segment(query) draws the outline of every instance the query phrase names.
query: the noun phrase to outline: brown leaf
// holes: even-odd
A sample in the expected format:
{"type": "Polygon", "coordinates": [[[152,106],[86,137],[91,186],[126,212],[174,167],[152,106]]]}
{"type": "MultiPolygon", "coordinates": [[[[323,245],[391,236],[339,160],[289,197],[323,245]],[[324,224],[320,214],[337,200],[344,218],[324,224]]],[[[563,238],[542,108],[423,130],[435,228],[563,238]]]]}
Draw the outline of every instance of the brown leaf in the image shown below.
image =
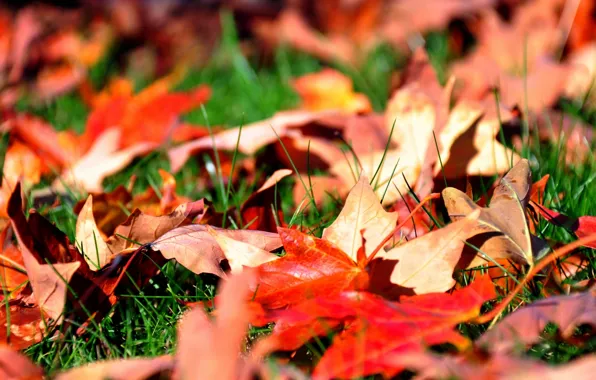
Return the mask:
{"type": "Polygon", "coordinates": [[[493,112],[494,106],[463,101],[455,105],[450,112],[447,122],[437,137],[437,142],[440,148],[439,155],[441,159],[434,162],[433,176],[444,176],[449,179],[462,178],[468,176],[488,176],[507,172],[510,168],[511,163],[516,163],[520,160],[519,156],[496,140],[502,123],[509,121],[512,117],[511,112],[501,109],[493,112]]]}
{"type": "Polygon", "coordinates": [[[76,224],[76,241],[80,244],[80,248],[85,259],[91,270],[98,270],[104,267],[110,261],[111,257],[115,253],[110,250],[95,222],[93,214],[93,196],[90,194],[85,203],[78,216],[76,224]]]}
{"type": "Polygon", "coordinates": [[[239,152],[249,155],[253,155],[260,149],[267,145],[274,143],[281,137],[285,136],[288,130],[293,127],[299,127],[312,122],[322,117],[336,114],[338,111],[322,111],[318,112],[306,111],[287,111],[275,114],[272,118],[257,122],[238,128],[228,129],[212,136],[207,136],[178,146],[168,150],[168,155],[170,162],[172,172],[176,173],[180,170],[186,161],[194,154],[201,151],[212,150],[214,144],[219,150],[228,151],[234,151],[237,147],[239,152]]]}
{"type": "Polygon", "coordinates": [[[371,287],[375,292],[384,293],[391,289],[393,284],[410,289],[416,294],[421,294],[437,292],[444,292],[452,288],[455,284],[452,275],[461,255],[466,239],[478,223],[479,210],[470,214],[465,218],[403,244],[386,252],[380,251],[371,264],[371,287]]]}
{"type": "Polygon", "coordinates": [[[255,267],[267,262],[278,259],[278,256],[275,255],[256,246],[231,238],[224,233],[208,226],[207,227],[208,231],[218,244],[229,264],[231,273],[236,274],[242,272],[243,267],[255,267]]]}
{"type": "Polygon", "coordinates": [[[365,240],[364,253],[368,257],[382,241],[395,227],[398,216],[396,212],[388,213],[383,209],[377,196],[370,185],[367,177],[363,174],[357,183],[350,191],[343,207],[336,220],[327,228],[323,230],[322,238],[334,244],[346,253],[354,262],[358,262],[357,252],[363,246],[363,239],[365,240]]]}
{"type": "MultiPolygon", "coordinates": [[[[495,190],[489,208],[483,208],[475,204],[465,193],[453,188],[447,188],[443,190],[442,195],[451,220],[456,221],[476,210],[480,210],[479,223],[469,236],[470,238],[474,236],[473,243],[479,250],[493,259],[512,259],[523,264],[532,264],[541,247],[537,245],[538,240],[532,238],[525,214],[525,206],[529,200],[531,183],[531,174],[528,161],[524,159],[517,164],[503,177],[495,190]]],[[[468,267],[480,265],[487,262],[473,252],[471,262],[468,267]]]]}
{"type": "Polygon", "coordinates": [[[282,11],[275,21],[259,21],[252,27],[255,34],[262,42],[266,46],[272,50],[281,45],[288,45],[300,51],[306,52],[321,59],[328,61],[344,61],[349,63],[353,63],[355,59],[355,51],[349,40],[341,36],[337,36],[332,39],[322,36],[309,26],[304,20],[299,13],[292,9],[282,11]]]}
{"type": "MultiPolygon", "coordinates": [[[[152,243],[150,247],[154,251],[159,251],[167,259],[176,259],[181,265],[197,274],[204,273],[211,273],[224,278],[225,274],[220,265],[221,261],[226,259],[226,255],[213,236],[209,232],[209,226],[196,224],[176,228],[163,235],[152,243]]],[[[268,232],[248,230],[229,230],[217,229],[218,234],[240,241],[267,251],[279,248],[281,244],[278,234],[268,232]]]]}
{"type": "Polygon", "coordinates": [[[544,329],[549,322],[555,323],[559,328],[559,333],[562,338],[566,339],[571,337],[578,326],[585,324],[596,326],[596,290],[592,288],[586,292],[563,296],[554,296],[534,302],[508,315],[492,329],[486,332],[476,343],[492,351],[500,352],[509,351],[517,347],[525,351],[525,347],[539,342],[544,329]]]}
{"type": "Polygon", "coordinates": [[[19,230],[13,221],[13,228],[18,241],[27,273],[36,302],[42,311],[55,321],[60,322],[66,301],[67,289],[67,284],[80,266],[80,262],[76,262],[59,264],[39,264],[37,260],[29,250],[26,244],[23,243],[19,230]]]}

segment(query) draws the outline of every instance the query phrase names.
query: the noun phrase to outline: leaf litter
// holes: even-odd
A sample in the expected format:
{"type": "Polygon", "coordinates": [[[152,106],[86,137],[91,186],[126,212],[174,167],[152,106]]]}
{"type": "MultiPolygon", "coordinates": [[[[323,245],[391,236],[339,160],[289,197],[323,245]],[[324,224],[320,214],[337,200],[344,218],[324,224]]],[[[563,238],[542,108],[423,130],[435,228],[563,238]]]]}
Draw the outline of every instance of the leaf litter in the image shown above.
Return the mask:
{"type": "MultiPolygon", "coordinates": [[[[0,378],[42,379],[195,378],[358,378],[374,374],[389,378],[413,372],[420,378],[588,377],[596,362],[588,353],[595,323],[593,257],[596,241],[594,217],[562,206],[590,197],[590,179],[575,194],[547,191],[565,176],[593,165],[594,7],[589,1],[402,1],[364,0],[353,2],[232,2],[215,6],[129,1],[61,8],[47,3],[0,8],[0,103],[5,150],[0,195],[0,272],[3,304],[0,308],[0,378]],[[220,290],[213,301],[187,302],[188,292],[174,296],[185,312],[179,319],[177,341],[144,357],[120,357],[102,345],[106,359],[69,369],[57,358],[48,372],[26,357],[53,344],[74,345],[65,339],[87,340],[118,316],[124,296],[156,291],[158,297],[179,292],[170,274],[181,277],[186,270],[196,283],[215,283],[220,290]],[[210,125],[207,109],[223,95],[214,81],[189,87],[185,81],[211,64],[244,67],[244,84],[255,82],[247,62],[285,59],[296,52],[316,57],[323,68],[315,72],[283,70],[283,82],[298,98],[294,108],[276,109],[236,127],[210,125]],[[363,75],[379,48],[403,53],[405,65],[386,66],[388,91],[374,95],[363,75]],[[572,362],[553,367],[529,357],[545,339],[576,347],[572,362]],[[72,98],[85,110],[79,134],[59,124],[60,112],[47,112],[72,98]],[[540,143],[556,146],[556,158],[571,173],[555,172],[532,185],[532,174],[544,174],[540,143]],[[444,37],[447,54],[439,56],[430,47],[435,36],[444,37]],[[229,52],[229,24],[238,29],[239,49],[229,52]],[[55,213],[68,211],[73,225],[68,231],[55,213]],[[159,170],[148,165],[156,156],[164,162],[159,170]],[[117,176],[128,176],[119,186],[109,185],[117,176]]],[[[226,104],[231,114],[241,105],[226,104]]]]}

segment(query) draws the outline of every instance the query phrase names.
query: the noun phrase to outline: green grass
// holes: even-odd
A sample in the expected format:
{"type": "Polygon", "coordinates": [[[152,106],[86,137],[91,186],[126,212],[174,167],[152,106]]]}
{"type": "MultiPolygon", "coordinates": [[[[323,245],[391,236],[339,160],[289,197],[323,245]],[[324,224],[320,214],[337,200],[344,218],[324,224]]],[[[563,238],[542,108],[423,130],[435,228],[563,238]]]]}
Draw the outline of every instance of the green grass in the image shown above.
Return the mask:
{"type": "MultiPolygon", "coordinates": [[[[177,320],[185,309],[180,301],[206,300],[213,297],[217,282],[213,276],[197,276],[173,262],[168,262],[145,289],[129,289],[110,314],[83,336],[76,336],[76,320],[67,328],[61,328],[62,338],[48,338],[26,350],[26,354],[50,373],[101,359],[152,356],[174,352],[177,320]]],[[[314,58],[286,49],[279,49],[270,66],[258,68],[241,55],[234,33],[229,32],[225,36],[222,48],[207,67],[189,73],[177,88],[183,90],[205,83],[213,89],[212,97],[202,110],[195,110],[184,117],[187,121],[203,125],[220,126],[239,126],[269,117],[277,111],[297,106],[298,98],[288,83],[292,77],[320,69],[324,65],[314,58]]],[[[567,167],[561,146],[534,145],[529,151],[534,181],[549,173],[551,177],[545,198],[553,203],[555,209],[571,216],[596,215],[596,165],[593,159],[578,167],[567,167]],[[558,193],[566,194],[562,200],[558,200],[558,193]]],[[[382,111],[387,102],[391,72],[404,64],[403,58],[385,46],[374,51],[361,70],[338,66],[354,80],[356,90],[367,94],[377,111],[382,111]]],[[[197,199],[204,197],[213,202],[221,212],[225,205],[239,205],[255,189],[255,184],[243,181],[231,187],[229,194],[212,171],[216,189],[196,188],[196,177],[205,170],[207,158],[201,163],[191,161],[177,176],[179,193],[197,199]]],[[[72,128],[81,132],[89,110],[75,94],[60,97],[49,104],[33,106],[24,99],[19,104],[19,109],[32,112],[50,121],[58,129],[72,128]]],[[[136,161],[122,172],[107,179],[104,184],[107,192],[127,182],[133,174],[137,177],[135,192],[159,184],[158,168],[168,169],[168,162],[163,152],[156,152],[136,161]]],[[[563,362],[586,352],[593,351],[596,343],[592,342],[583,348],[547,340],[530,351],[533,355],[551,362],[563,362]]],[[[311,208],[297,217],[293,222],[311,226],[314,233],[320,234],[323,227],[332,222],[341,208],[341,203],[330,200],[316,211],[311,208]]],[[[60,206],[46,210],[48,218],[73,239],[76,217],[71,208],[78,199],[65,198],[60,206]]],[[[429,41],[429,52],[432,63],[444,81],[445,66],[452,57],[441,34],[433,34],[429,41]]],[[[286,222],[291,221],[294,210],[290,181],[286,181],[278,187],[286,222]]],[[[574,238],[563,230],[541,221],[538,235],[558,241],[570,241],[574,238]]],[[[107,59],[91,72],[93,81],[98,88],[114,70],[107,59]]],[[[593,251],[586,250],[590,262],[578,277],[595,278],[596,262],[593,251]]],[[[330,341],[322,340],[311,345],[305,357],[310,358],[320,356],[330,341]]],[[[465,334],[475,338],[484,328],[465,325],[460,328],[465,334]]],[[[534,288],[522,295],[527,302],[536,299],[538,295],[534,288]]],[[[264,173],[271,173],[277,166],[272,162],[268,167],[258,168],[264,173]]],[[[569,112],[582,112],[568,103],[564,103],[569,112]]],[[[593,114],[585,112],[585,119],[589,121],[593,114]]],[[[253,330],[253,335],[262,334],[263,330],[253,330]]]]}

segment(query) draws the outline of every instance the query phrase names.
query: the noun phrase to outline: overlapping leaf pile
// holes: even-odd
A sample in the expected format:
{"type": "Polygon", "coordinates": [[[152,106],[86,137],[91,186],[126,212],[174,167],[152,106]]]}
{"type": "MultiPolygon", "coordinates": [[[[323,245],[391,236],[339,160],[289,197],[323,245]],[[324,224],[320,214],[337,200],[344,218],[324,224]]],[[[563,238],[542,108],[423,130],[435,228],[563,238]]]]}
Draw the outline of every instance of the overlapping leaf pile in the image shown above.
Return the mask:
{"type": "MultiPolygon", "coordinates": [[[[212,9],[176,4],[161,8],[152,2],[111,2],[63,12],[41,4],[16,11],[0,8],[0,104],[6,149],[0,193],[0,288],[0,378],[114,379],[145,378],[357,378],[374,375],[390,378],[411,372],[422,378],[586,377],[596,368],[594,355],[554,367],[532,358],[526,353],[546,338],[590,351],[596,325],[596,303],[593,266],[596,243],[596,216],[571,217],[558,212],[558,202],[574,195],[545,200],[549,175],[532,184],[532,169],[541,167],[540,157],[528,155],[530,128],[538,141],[565,145],[565,162],[575,168],[593,161],[593,128],[575,121],[563,108],[579,104],[584,122],[593,121],[595,68],[594,5],[588,1],[405,1],[364,0],[353,2],[292,1],[277,10],[270,4],[227,4],[243,37],[262,53],[289,46],[325,61],[364,68],[366,54],[385,44],[408,54],[407,65],[396,75],[383,112],[345,74],[330,67],[289,81],[301,101],[295,109],[280,111],[269,118],[230,129],[184,123],[183,115],[206,105],[212,96],[209,86],[178,90],[190,68],[202,65],[221,29],[212,9]],[[191,310],[179,318],[176,353],[149,358],[110,360],[48,374],[17,351],[42,342],[63,342],[67,333],[83,340],[115,312],[124,293],[141,291],[167,269],[192,272],[195,279],[216,277],[221,290],[212,302],[179,301],[191,310]],[[54,121],[31,110],[64,94],[78,96],[89,113],[82,133],[55,130],[54,121]],[[123,186],[106,188],[106,179],[135,163],[142,168],[154,152],[168,160],[170,171],[158,170],[162,183],[137,192],[134,176],[123,186]],[[458,59],[437,72],[415,36],[446,28],[447,44],[458,59]],[[210,200],[180,195],[177,181],[199,165],[192,190],[226,195],[222,210],[210,200]],[[121,74],[97,84],[93,72],[109,54],[126,63],[121,74]],[[77,215],[70,231],[63,231],[49,221],[48,211],[59,207],[77,215]],[[260,186],[240,202],[228,203],[228,196],[252,180],[260,186]],[[579,239],[567,245],[544,235],[546,227],[579,239]],[[282,204],[281,190],[293,183],[293,205],[282,204]],[[342,207],[329,218],[318,213],[332,200],[342,207]],[[126,72],[155,80],[141,90],[126,72]],[[302,214],[318,216],[316,224],[297,222],[302,214]],[[477,184],[487,187],[480,199],[477,184]],[[257,180],[263,166],[267,180],[257,180]],[[467,39],[475,39],[473,52],[467,39]]],[[[235,66],[246,63],[240,55],[231,57],[235,66]]]]}

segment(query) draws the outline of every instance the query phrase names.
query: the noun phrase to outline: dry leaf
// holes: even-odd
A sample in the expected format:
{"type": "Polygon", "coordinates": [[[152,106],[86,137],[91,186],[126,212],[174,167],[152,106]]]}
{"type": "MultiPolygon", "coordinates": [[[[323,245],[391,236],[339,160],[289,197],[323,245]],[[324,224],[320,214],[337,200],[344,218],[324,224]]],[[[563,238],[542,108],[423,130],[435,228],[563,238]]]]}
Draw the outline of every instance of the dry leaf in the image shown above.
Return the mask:
{"type": "Polygon", "coordinates": [[[476,211],[470,214],[465,218],[398,246],[386,252],[380,251],[371,264],[371,290],[381,293],[391,292],[391,283],[408,289],[416,294],[422,294],[436,292],[444,292],[452,288],[455,284],[452,275],[461,255],[466,239],[478,223],[480,212],[476,211]]]}
{"type": "Polygon", "coordinates": [[[13,221],[13,228],[19,243],[19,247],[23,256],[23,260],[35,299],[39,308],[57,323],[61,320],[66,299],[67,285],[71,278],[80,266],[80,262],[53,264],[39,264],[37,260],[29,250],[26,244],[23,243],[19,230],[13,221]]]}
{"type": "Polygon", "coordinates": [[[276,142],[281,137],[286,136],[288,130],[294,127],[300,127],[324,117],[334,115],[338,112],[326,110],[321,112],[303,111],[289,111],[276,113],[272,118],[257,122],[238,128],[228,129],[212,136],[206,136],[190,142],[181,145],[168,150],[168,155],[172,171],[175,173],[179,171],[187,160],[194,154],[201,151],[212,150],[214,145],[220,150],[227,151],[234,151],[237,147],[239,152],[249,155],[253,155],[260,149],[268,145],[276,142]]]}
{"type": "Polygon", "coordinates": [[[97,226],[93,214],[93,196],[90,194],[85,203],[78,216],[76,226],[76,241],[80,244],[80,248],[85,259],[91,270],[98,270],[104,267],[110,260],[110,256],[113,254],[97,226]]]}
{"type": "Polygon", "coordinates": [[[552,296],[545,299],[538,300],[526,306],[520,308],[506,317],[483,335],[476,343],[494,352],[503,352],[518,348],[525,352],[527,346],[534,344],[540,341],[542,333],[549,322],[555,323],[558,327],[560,336],[566,339],[573,335],[577,327],[584,324],[596,326],[596,290],[593,288],[585,292],[562,296],[552,296]]]}
{"type": "MultiPolygon", "coordinates": [[[[493,259],[512,259],[524,264],[533,264],[535,256],[541,247],[532,244],[537,242],[530,233],[525,214],[525,207],[529,199],[531,183],[531,174],[528,161],[524,159],[517,164],[503,177],[495,190],[489,208],[483,208],[475,204],[465,193],[453,188],[446,188],[442,193],[448,213],[453,221],[457,221],[476,210],[480,210],[479,223],[469,236],[474,236],[473,243],[480,251],[493,259]]],[[[476,266],[487,262],[473,253],[473,259],[468,267],[476,266]]]]}
{"type": "Polygon", "coordinates": [[[108,176],[116,173],[128,165],[136,157],[147,153],[153,150],[156,146],[155,144],[142,142],[118,151],[121,137],[121,132],[117,129],[109,129],[102,133],[98,138],[88,152],[75,163],[74,166],[66,169],[61,177],[56,180],[53,184],[54,189],[61,191],[67,187],[73,187],[80,188],[89,192],[102,192],[102,181],[108,176]]]}
{"type": "Polygon", "coordinates": [[[218,244],[229,264],[231,274],[237,274],[243,271],[243,267],[255,267],[267,262],[278,259],[278,256],[275,255],[258,247],[232,238],[217,230],[207,226],[207,230],[218,244]]]}
{"type": "MultiPolygon", "coordinates": [[[[220,265],[221,261],[227,258],[222,249],[209,231],[210,227],[203,225],[190,225],[174,229],[165,234],[151,244],[151,249],[160,252],[167,259],[176,259],[181,265],[197,274],[204,273],[211,273],[224,278],[226,274],[220,265]]],[[[278,248],[282,245],[277,233],[249,230],[227,230],[219,229],[217,234],[240,241],[267,251],[278,248]]]]}
{"type": "Polygon", "coordinates": [[[334,244],[345,252],[354,262],[358,262],[357,252],[363,246],[363,238],[365,242],[364,251],[365,255],[369,256],[382,241],[395,227],[398,216],[396,212],[389,213],[384,210],[365,175],[361,175],[357,184],[350,190],[344,206],[333,224],[324,230],[322,237],[334,244]]]}

